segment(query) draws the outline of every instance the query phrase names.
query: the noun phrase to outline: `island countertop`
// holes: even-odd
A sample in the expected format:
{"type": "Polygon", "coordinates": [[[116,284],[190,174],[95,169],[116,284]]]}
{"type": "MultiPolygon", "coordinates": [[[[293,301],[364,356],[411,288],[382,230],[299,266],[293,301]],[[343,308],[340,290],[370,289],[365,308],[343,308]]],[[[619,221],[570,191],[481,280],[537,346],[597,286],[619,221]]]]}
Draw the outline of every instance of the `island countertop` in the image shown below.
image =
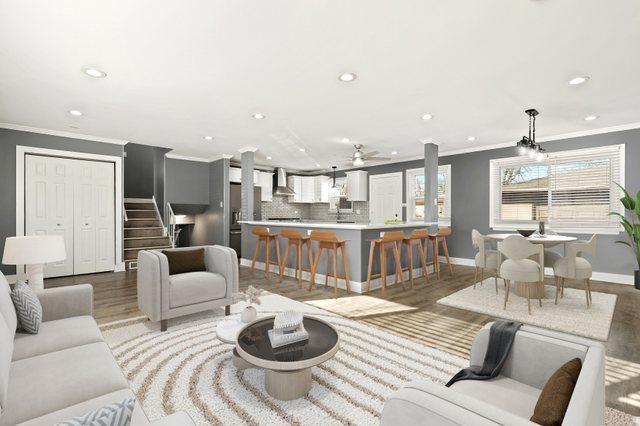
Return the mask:
{"type": "Polygon", "coordinates": [[[238,221],[242,224],[262,226],[294,227],[305,228],[332,229],[366,230],[375,229],[395,229],[410,228],[425,227],[431,225],[437,225],[437,223],[415,222],[404,222],[395,224],[373,223],[354,223],[322,221],[279,221],[264,220],[260,221],[238,221]]]}

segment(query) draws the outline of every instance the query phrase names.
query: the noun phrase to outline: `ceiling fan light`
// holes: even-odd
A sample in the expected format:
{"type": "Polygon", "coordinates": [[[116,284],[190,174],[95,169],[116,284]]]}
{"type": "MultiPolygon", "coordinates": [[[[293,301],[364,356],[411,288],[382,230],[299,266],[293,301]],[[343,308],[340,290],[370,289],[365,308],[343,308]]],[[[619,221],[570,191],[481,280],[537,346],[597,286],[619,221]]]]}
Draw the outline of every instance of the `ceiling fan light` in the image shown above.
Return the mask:
{"type": "Polygon", "coordinates": [[[355,158],[354,158],[352,163],[354,167],[355,166],[363,166],[364,164],[363,158],[357,157],[355,158]]]}

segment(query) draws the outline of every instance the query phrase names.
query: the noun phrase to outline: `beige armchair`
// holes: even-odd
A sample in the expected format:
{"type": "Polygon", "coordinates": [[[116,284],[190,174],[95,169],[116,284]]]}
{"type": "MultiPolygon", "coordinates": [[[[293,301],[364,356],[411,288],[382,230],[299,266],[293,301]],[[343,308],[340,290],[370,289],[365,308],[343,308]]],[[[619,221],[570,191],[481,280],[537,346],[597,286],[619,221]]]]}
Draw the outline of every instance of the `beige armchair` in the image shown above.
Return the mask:
{"type": "Polygon", "coordinates": [[[541,298],[544,291],[544,256],[542,244],[532,244],[525,238],[519,235],[513,235],[498,243],[498,251],[507,258],[501,264],[499,268],[499,274],[506,282],[506,289],[503,309],[505,309],[508,301],[510,285],[510,281],[523,283],[526,287],[528,309],[528,313],[531,314],[531,287],[535,285],[536,295],[541,308],[542,304],[541,298]],[[529,258],[529,257],[538,257],[539,263],[529,258]]]}
{"type": "Polygon", "coordinates": [[[556,278],[556,290],[555,303],[557,304],[559,295],[563,297],[565,279],[584,280],[585,293],[587,308],[591,305],[591,298],[590,279],[592,275],[592,267],[589,261],[581,257],[582,253],[587,253],[594,256],[596,251],[596,236],[595,234],[587,241],[579,241],[568,244],[566,256],[558,258],[553,265],[554,274],[556,278]]]}
{"type": "MultiPolygon", "coordinates": [[[[161,331],[165,331],[167,327],[167,320],[173,318],[213,309],[225,306],[225,314],[228,315],[233,296],[239,290],[239,276],[237,256],[234,250],[227,247],[215,245],[216,246],[204,246],[206,271],[191,272],[169,275],[169,266],[167,258],[161,251],[151,250],[138,252],[138,266],[137,281],[139,309],[153,321],[161,321],[161,331]]],[[[167,250],[188,250],[194,247],[176,248],[167,250]]]]}
{"type": "Polygon", "coordinates": [[[496,294],[498,294],[498,264],[500,256],[497,250],[486,249],[486,242],[487,240],[485,236],[475,229],[472,229],[472,246],[479,250],[474,259],[476,268],[474,279],[474,290],[476,286],[478,273],[480,270],[481,278],[481,285],[484,280],[484,273],[485,269],[493,270],[494,272],[496,294]]]}

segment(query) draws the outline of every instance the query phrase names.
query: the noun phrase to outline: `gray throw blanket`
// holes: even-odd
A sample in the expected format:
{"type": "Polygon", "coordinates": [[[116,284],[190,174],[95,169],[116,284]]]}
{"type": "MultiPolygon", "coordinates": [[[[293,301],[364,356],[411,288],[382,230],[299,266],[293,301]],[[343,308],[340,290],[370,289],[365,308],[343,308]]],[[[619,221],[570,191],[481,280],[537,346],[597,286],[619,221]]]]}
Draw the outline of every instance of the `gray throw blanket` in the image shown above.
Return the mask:
{"type": "Polygon", "coordinates": [[[454,376],[450,380],[446,385],[448,387],[460,380],[486,380],[495,377],[499,374],[512,346],[517,331],[523,325],[520,323],[501,321],[497,321],[491,325],[488,345],[483,364],[482,366],[471,366],[460,371],[454,376]]]}

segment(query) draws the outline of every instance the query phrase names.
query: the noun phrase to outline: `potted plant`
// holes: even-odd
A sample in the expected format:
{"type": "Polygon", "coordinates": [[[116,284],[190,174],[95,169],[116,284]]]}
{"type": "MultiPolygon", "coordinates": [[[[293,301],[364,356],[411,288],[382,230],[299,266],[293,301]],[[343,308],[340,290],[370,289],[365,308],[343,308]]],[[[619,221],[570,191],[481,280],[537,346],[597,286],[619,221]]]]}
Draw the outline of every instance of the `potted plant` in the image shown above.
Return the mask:
{"type": "Polygon", "coordinates": [[[635,199],[631,196],[627,190],[620,185],[616,184],[621,188],[625,195],[620,200],[628,214],[624,215],[616,212],[611,212],[610,215],[615,215],[620,217],[621,224],[628,235],[630,241],[615,241],[618,243],[623,244],[631,248],[635,254],[639,269],[634,271],[634,284],[636,289],[640,289],[640,191],[638,191],[635,199]],[[626,219],[629,215],[630,220],[626,219]]]}
{"type": "Polygon", "coordinates": [[[241,313],[240,317],[241,321],[245,323],[249,323],[253,321],[257,318],[257,310],[252,304],[259,305],[261,302],[259,297],[263,290],[256,288],[250,285],[244,293],[240,292],[234,294],[234,302],[238,302],[243,301],[248,304],[241,313]]]}

